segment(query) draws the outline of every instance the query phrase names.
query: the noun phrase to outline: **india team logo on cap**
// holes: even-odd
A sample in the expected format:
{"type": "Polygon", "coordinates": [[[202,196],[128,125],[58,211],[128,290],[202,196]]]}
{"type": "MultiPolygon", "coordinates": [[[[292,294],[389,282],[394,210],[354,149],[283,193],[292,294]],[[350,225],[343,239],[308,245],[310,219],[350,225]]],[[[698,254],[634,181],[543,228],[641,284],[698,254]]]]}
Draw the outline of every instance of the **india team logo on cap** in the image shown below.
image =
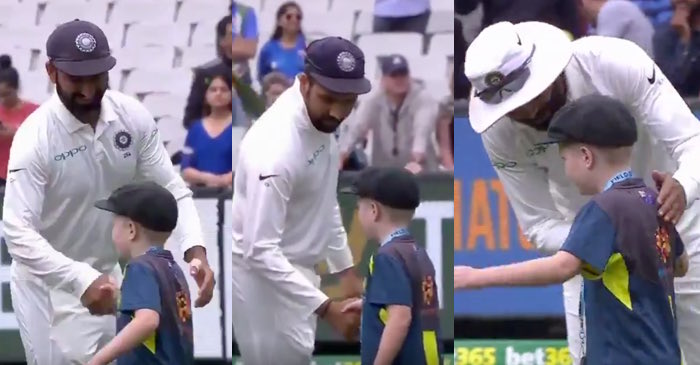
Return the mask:
{"type": "Polygon", "coordinates": [[[96,47],[96,40],[91,34],[87,33],[80,33],[76,38],[75,42],[76,46],[81,52],[88,53],[93,52],[96,47]]]}
{"type": "Polygon", "coordinates": [[[354,56],[350,52],[344,51],[338,54],[337,58],[337,62],[338,66],[342,71],[346,72],[350,72],[355,69],[356,61],[354,56]]]}
{"type": "Polygon", "coordinates": [[[503,82],[504,76],[501,72],[495,71],[496,72],[491,72],[486,75],[485,78],[485,83],[490,87],[498,86],[503,82]]]}

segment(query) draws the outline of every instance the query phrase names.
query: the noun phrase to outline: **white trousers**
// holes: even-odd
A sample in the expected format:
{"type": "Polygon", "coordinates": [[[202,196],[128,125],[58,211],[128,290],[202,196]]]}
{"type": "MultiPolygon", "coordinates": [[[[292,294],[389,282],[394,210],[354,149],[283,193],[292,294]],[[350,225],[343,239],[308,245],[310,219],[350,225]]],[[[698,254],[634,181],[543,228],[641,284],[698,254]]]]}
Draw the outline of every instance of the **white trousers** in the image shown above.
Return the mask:
{"type": "MultiPolygon", "coordinates": [[[[300,306],[274,289],[267,280],[248,269],[241,256],[233,255],[232,276],[232,315],[234,336],[244,364],[267,365],[309,365],[312,360],[312,354],[314,350],[317,316],[313,315],[303,318],[300,306]]],[[[297,267],[316,287],[320,286],[320,278],[312,269],[297,267]]]]}
{"type": "Polygon", "coordinates": [[[572,360],[572,365],[580,365],[583,343],[581,339],[581,322],[579,316],[579,307],[581,292],[581,287],[583,278],[579,274],[563,284],[563,291],[565,316],[567,331],[567,339],[569,350],[572,360]]]}
{"type": "MultiPolygon", "coordinates": [[[[114,337],[116,330],[116,320],[114,315],[94,316],[81,304],[80,299],[67,292],[49,289],[42,281],[26,272],[21,266],[13,262],[11,266],[11,281],[10,285],[12,301],[28,365],[62,365],[85,364],[95,354],[97,350],[105,345],[114,337]]],[[[120,285],[122,276],[120,268],[117,264],[111,275],[120,285]]]]}

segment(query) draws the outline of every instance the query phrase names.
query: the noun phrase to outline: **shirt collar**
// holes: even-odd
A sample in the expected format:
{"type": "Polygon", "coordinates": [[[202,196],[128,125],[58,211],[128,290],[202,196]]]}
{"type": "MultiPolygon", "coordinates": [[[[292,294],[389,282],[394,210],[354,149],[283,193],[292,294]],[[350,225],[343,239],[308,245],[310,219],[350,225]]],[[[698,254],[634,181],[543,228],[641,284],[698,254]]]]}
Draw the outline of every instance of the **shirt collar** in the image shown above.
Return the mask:
{"type": "MultiPolygon", "coordinates": [[[[74,133],[82,128],[88,127],[89,125],[81,122],[68,110],[59,98],[57,91],[54,92],[50,100],[52,108],[57,114],[60,121],[70,133],[74,133]]],[[[106,99],[107,92],[101,102],[101,109],[100,116],[98,120],[98,124],[101,122],[108,124],[117,119],[118,117],[112,106],[106,99]]]]}

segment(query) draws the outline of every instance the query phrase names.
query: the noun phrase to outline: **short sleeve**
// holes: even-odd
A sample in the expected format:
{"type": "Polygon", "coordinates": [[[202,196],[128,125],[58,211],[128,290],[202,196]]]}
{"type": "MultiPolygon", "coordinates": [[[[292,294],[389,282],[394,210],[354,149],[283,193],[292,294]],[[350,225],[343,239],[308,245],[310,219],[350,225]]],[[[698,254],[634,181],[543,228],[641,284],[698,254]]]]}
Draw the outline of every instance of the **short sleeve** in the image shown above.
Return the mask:
{"type": "Polygon", "coordinates": [[[412,293],[410,280],[400,261],[390,255],[379,253],[372,257],[372,268],[371,278],[372,282],[366,294],[366,299],[369,303],[379,305],[402,305],[412,307],[412,293]]]}
{"type": "Polygon", "coordinates": [[[259,35],[258,34],[257,17],[253,9],[248,9],[245,14],[244,19],[243,17],[241,28],[241,34],[243,38],[248,39],[257,39],[259,35]]]}
{"type": "Polygon", "coordinates": [[[606,212],[604,212],[596,202],[591,201],[579,211],[576,217],[569,233],[561,249],[572,254],[593,268],[599,273],[603,272],[609,258],[613,252],[615,245],[616,233],[612,222],[606,212]]]}
{"type": "Polygon", "coordinates": [[[196,168],[196,154],[195,143],[197,131],[196,130],[198,124],[194,124],[188,131],[185,142],[185,144],[182,150],[182,156],[180,165],[183,170],[190,167],[192,168],[196,168]]]}
{"type": "Polygon", "coordinates": [[[161,314],[161,302],[159,286],[154,271],[142,263],[134,262],[127,265],[121,289],[120,312],[132,312],[141,309],[151,309],[161,314]]]}

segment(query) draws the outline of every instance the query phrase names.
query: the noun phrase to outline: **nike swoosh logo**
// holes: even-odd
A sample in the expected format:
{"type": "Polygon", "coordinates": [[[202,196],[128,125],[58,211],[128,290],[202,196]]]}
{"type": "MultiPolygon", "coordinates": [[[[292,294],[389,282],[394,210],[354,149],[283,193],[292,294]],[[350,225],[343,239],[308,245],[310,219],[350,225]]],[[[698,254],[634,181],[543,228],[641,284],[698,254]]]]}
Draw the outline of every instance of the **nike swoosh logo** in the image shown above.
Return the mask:
{"type": "Polygon", "coordinates": [[[262,181],[272,177],[278,176],[277,174],[273,174],[271,175],[259,175],[259,180],[262,181]]]}
{"type": "Polygon", "coordinates": [[[522,43],[518,33],[516,31],[516,36],[518,39],[518,45],[522,45],[522,43]]]}
{"type": "Polygon", "coordinates": [[[654,84],[656,80],[655,73],[656,68],[654,64],[651,78],[647,78],[648,82],[652,85],[654,84]]]}
{"type": "Polygon", "coordinates": [[[17,172],[22,170],[26,170],[26,168],[21,168],[17,169],[12,169],[7,172],[12,173],[17,172]]]}

